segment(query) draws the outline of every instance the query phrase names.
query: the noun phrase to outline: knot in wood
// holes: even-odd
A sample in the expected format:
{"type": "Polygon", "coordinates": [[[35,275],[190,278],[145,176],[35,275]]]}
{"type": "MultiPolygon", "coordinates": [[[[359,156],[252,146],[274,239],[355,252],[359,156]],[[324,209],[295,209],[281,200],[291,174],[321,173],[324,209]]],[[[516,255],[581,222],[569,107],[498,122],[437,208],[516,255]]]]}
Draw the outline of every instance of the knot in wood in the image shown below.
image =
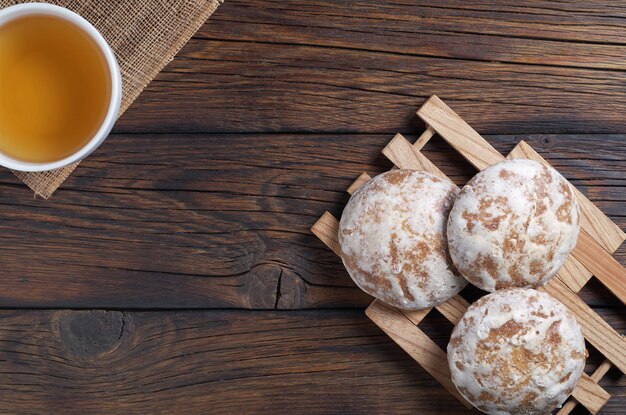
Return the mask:
{"type": "Polygon", "coordinates": [[[120,342],[125,332],[125,328],[128,318],[125,313],[114,311],[92,310],[90,311],[72,311],[62,312],[58,321],[58,329],[61,340],[68,351],[75,355],[86,358],[95,357],[114,350],[120,342]]]}

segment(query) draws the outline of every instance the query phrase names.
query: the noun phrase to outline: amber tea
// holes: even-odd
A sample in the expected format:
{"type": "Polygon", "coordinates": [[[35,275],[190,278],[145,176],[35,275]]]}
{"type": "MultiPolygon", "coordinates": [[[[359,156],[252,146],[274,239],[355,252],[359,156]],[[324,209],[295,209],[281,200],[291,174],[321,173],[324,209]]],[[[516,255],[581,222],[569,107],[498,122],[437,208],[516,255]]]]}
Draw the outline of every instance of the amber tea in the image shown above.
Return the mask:
{"type": "Polygon", "coordinates": [[[111,80],[106,60],[98,46],[82,29],[63,19],[48,15],[30,15],[11,20],[0,27],[0,153],[17,160],[36,163],[60,160],[74,153],[88,142],[96,134],[106,116],[111,96],[111,80]]]}

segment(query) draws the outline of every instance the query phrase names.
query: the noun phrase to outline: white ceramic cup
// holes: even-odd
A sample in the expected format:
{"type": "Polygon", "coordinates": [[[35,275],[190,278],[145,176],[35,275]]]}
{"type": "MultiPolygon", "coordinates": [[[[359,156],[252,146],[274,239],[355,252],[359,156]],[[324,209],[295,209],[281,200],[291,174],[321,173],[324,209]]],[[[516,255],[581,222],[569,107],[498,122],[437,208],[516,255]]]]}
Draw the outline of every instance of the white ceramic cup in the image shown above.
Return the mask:
{"type": "Polygon", "coordinates": [[[52,16],[62,19],[79,28],[91,38],[100,50],[106,61],[110,75],[111,85],[111,92],[106,116],[95,134],[78,150],[73,154],[62,159],[50,162],[27,162],[10,157],[0,152],[0,165],[14,170],[35,172],[57,169],[81,160],[98,148],[106,138],[111,130],[117,118],[121,102],[121,74],[115,57],[111,49],[101,34],[86,20],[77,14],[65,8],[45,3],[25,3],[4,8],[0,12],[0,26],[15,19],[31,15],[45,15],[52,16]]]}

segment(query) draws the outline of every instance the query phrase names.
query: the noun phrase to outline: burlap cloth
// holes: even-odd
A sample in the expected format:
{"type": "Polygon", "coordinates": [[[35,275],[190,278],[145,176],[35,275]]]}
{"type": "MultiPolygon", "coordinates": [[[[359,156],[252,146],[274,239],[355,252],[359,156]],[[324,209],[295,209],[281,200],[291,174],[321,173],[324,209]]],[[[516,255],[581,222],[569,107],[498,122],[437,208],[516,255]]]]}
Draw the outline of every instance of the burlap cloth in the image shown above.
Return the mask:
{"type": "MultiPolygon", "coordinates": [[[[63,0],[51,2],[76,12],[94,25],[108,42],[115,54],[121,71],[123,96],[119,116],[124,112],[150,82],[175,55],[216,9],[223,0],[113,0],[63,0]]],[[[60,169],[44,172],[29,173],[13,171],[14,173],[38,195],[47,199],[63,183],[76,167],[77,163],[60,169]]],[[[23,1],[0,0],[0,9],[23,1]]]]}

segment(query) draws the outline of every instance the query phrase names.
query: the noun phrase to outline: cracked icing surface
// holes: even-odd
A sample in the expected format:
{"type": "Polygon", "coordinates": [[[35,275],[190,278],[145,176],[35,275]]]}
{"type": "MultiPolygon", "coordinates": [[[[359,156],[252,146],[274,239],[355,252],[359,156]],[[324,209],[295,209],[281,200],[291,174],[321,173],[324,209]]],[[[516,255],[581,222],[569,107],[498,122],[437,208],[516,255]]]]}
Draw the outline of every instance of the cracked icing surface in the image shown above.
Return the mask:
{"type": "Polygon", "coordinates": [[[454,268],[448,253],[446,237],[447,216],[458,191],[454,185],[427,172],[408,170],[393,170],[377,176],[357,190],[348,202],[341,218],[338,237],[341,248],[341,257],[348,272],[357,285],[366,292],[388,304],[405,309],[421,309],[441,303],[459,292],[468,283],[454,268]]]}
{"type": "Polygon", "coordinates": [[[455,202],[450,214],[447,233],[451,257],[457,269],[473,284],[487,291],[511,287],[535,287],[545,284],[560,269],[576,242],[579,230],[579,209],[575,195],[566,181],[556,170],[534,161],[518,159],[500,162],[477,174],[462,190],[455,202]]]}
{"type": "Polygon", "coordinates": [[[464,397],[481,411],[491,414],[548,414],[570,395],[582,374],[587,354],[581,330],[574,316],[559,302],[547,294],[531,289],[515,288],[497,291],[482,298],[470,306],[453,331],[448,347],[448,360],[453,382],[464,397]]]}

